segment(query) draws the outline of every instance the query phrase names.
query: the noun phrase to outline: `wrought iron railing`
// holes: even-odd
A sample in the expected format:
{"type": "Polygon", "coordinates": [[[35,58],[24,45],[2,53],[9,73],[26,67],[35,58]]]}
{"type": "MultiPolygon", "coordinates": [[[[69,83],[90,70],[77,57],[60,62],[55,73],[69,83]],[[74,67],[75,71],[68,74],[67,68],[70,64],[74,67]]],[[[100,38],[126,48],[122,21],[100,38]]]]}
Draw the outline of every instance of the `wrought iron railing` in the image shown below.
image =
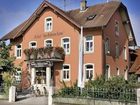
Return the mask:
{"type": "Polygon", "coordinates": [[[100,88],[88,88],[90,89],[86,88],[82,89],[82,90],[78,88],[64,88],[60,90],[56,93],[55,92],[54,97],[60,96],[58,97],[65,97],[70,98],[74,97],[81,98],[87,98],[98,99],[109,100],[113,100],[128,102],[136,102],[137,100],[136,89],[131,88],[129,89],[125,89],[121,88],[116,89],[100,88]]]}

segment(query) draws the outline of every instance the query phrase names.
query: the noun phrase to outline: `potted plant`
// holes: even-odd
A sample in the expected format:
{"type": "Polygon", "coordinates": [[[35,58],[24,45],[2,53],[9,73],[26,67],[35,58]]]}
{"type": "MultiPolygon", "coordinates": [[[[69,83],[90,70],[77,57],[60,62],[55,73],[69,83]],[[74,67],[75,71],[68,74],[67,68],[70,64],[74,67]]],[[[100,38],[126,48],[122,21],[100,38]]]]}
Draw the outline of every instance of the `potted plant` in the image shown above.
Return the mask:
{"type": "Polygon", "coordinates": [[[38,56],[38,49],[33,48],[32,51],[33,49],[32,56],[33,54],[33,59],[36,60],[38,56]]]}

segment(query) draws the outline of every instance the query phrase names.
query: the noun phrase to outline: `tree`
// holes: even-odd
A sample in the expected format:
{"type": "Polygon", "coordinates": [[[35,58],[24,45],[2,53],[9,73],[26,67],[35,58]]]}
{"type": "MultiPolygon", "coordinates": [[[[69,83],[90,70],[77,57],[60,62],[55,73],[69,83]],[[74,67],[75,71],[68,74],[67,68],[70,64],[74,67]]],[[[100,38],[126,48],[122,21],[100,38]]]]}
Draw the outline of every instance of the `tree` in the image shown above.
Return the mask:
{"type": "Polygon", "coordinates": [[[4,91],[6,94],[7,95],[8,95],[8,91],[10,86],[14,84],[14,78],[13,77],[15,76],[13,76],[15,72],[16,68],[14,67],[14,63],[13,63],[15,59],[15,57],[11,56],[10,55],[11,45],[6,45],[6,43],[2,41],[0,43],[0,65],[3,69],[3,77],[4,91]]]}

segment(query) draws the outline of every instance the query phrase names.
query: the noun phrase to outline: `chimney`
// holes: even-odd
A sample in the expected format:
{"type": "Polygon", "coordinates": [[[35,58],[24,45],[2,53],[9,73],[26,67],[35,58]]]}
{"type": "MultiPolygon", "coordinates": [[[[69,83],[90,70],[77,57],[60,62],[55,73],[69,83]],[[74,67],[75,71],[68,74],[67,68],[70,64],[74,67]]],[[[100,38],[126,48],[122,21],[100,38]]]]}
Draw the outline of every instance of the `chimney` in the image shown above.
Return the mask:
{"type": "Polygon", "coordinates": [[[87,8],[87,1],[86,0],[82,0],[80,4],[80,11],[85,11],[87,8]]]}

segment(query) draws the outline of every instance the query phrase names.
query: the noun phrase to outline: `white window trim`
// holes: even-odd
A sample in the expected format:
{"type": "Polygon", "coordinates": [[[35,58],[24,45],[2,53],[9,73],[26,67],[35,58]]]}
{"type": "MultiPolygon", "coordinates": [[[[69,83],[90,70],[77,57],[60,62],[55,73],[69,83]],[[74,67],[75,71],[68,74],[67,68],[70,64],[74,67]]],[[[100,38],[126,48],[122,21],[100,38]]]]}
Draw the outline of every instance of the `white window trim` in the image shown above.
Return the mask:
{"type": "Polygon", "coordinates": [[[51,32],[53,29],[53,18],[49,16],[49,17],[46,17],[44,21],[44,28],[45,32],[51,32]],[[46,23],[47,18],[48,19],[51,18],[52,22],[52,25],[51,30],[47,30],[46,23]]]}
{"type": "Polygon", "coordinates": [[[84,36],[84,54],[89,54],[94,52],[94,47],[95,45],[94,40],[94,36],[92,35],[88,35],[84,36]],[[92,51],[86,51],[86,37],[87,37],[90,36],[92,37],[92,43],[93,45],[92,48],[93,46],[92,51]]]}
{"type": "Polygon", "coordinates": [[[64,37],[62,38],[61,39],[61,46],[63,49],[63,39],[69,39],[69,52],[65,52],[66,55],[70,55],[71,49],[71,42],[70,37],[64,37]]]}
{"type": "Polygon", "coordinates": [[[22,57],[22,44],[18,44],[21,45],[21,56],[19,57],[17,57],[17,45],[15,45],[15,55],[16,59],[21,59],[22,57]]]}
{"type": "Polygon", "coordinates": [[[64,81],[70,81],[71,77],[71,68],[70,64],[63,64],[62,69],[61,76],[61,80],[64,81]],[[69,79],[64,79],[63,76],[63,66],[69,66],[69,79]]]}
{"type": "Polygon", "coordinates": [[[84,75],[83,75],[86,82],[90,80],[88,79],[86,79],[86,66],[88,65],[92,65],[93,67],[93,76],[92,80],[96,79],[95,78],[95,65],[92,63],[88,63],[84,64],[84,75]]]}
{"type": "Polygon", "coordinates": [[[118,31],[117,33],[115,29],[115,34],[117,36],[119,36],[120,32],[119,21],[117,20],[115,20],[115,27],[116,29],[116,22],[118,25],[118,31]]]}
{"type": "Polygon", "coordinates": [[[45,39],[44,42],[44,47],[46,47],[46,41],[51,40],[52,42],[52,47],[53,45],[53,39],[52,39],[48,38],[50,39],[45,39]]]}
{"type": "Polygon", "coordinates": [[[33,48],[31,47],[31,43],[36,43],[36,47],[34,48],[37,48],[37,41],[30,41],[29,44],[29,48],[33,48]]]}

